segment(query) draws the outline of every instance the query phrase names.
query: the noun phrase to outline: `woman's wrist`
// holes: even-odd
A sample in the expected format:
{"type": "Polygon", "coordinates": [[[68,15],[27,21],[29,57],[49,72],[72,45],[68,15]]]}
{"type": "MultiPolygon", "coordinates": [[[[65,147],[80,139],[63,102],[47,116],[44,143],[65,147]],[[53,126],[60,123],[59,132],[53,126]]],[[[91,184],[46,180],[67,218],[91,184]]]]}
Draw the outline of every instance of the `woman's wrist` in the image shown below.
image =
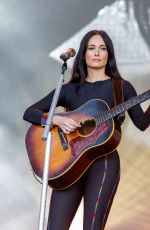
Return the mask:
{"type": "Polygon", "coordinates": [[[58,125],[59,123],[60,116],[54,115],[52,121],[53,125],[58,125]]]}
{"type": "MultiPolygon", "coordinates": [[[[45,113],[43,113],[41,120],[41,125],[44,126],[45,126],[48,115],[45,113]]],[[[60,116],[54,115],[52,121],[53,126],[54,125],[58,125],[60,118],[60,116]]]]}

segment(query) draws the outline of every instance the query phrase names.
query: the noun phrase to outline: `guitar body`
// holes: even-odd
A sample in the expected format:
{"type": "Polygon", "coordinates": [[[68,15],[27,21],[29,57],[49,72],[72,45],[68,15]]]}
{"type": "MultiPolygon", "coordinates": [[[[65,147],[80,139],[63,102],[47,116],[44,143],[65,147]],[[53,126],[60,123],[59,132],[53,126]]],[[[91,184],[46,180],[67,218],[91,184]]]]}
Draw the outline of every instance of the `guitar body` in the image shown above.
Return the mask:
{"type": "MultiPolygon", "coordinates": [[[[113,119],[108,120],[100,124],[100,122],[96,121],[95,117],[109,109],[108,105],[103,101],[98,99],[94,99],[87,102],[78,109],[74,111],[63,113],[59,113],[59,116],[65,116],[70,118],[80,123],[82,126],[69,134],[64,134],[60,128],[55,125],[52,129],[52,138],[51,153],[49,173],[49,184],[52,188],[57,189],[63,189],[68,187],[75,183],[84,173],[94,161],[98,158],[109,154],[116,149],[120,141],[121,137],[121,129],[116,129],[115,124],[113,119]]],[[[42,178],[43,172],[45,153],[45,141],[42,140],[42,135],[44,130],[42,126],[36,125],[31,125],[27,133],[26,138],[26,146],[31,166],[34,172],[38,177],[42,178]]]]}

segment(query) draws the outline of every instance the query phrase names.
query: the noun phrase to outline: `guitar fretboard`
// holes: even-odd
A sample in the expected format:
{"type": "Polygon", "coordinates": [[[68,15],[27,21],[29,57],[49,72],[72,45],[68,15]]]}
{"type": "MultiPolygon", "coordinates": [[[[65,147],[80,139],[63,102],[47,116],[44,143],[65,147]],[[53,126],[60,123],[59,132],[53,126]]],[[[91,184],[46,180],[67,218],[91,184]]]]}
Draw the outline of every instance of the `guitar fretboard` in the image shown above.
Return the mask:
{"type": "Polygon", "coordinates": [[[150,97],[150,90],[149,90],[145,92],[126,101],[120,104],[109,110],[104,112],[97,116],[95,118],[98,124],[100,124],[112,118],[125,111],[126,111],[131,108],[142,102],[143,102],[149,99],[150,97]]]}

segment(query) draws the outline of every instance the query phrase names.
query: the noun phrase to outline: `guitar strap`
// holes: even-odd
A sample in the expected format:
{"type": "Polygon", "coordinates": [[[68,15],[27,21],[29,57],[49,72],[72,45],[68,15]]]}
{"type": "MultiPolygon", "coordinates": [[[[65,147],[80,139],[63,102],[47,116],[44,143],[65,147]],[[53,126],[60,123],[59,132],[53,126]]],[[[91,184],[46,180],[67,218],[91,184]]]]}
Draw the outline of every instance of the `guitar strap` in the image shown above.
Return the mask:
{"type": "MultiPolygon", "coordinates": [[[[124,102],[123,90],[122,79],[120,78],[113,78],[112,80],[113,94],[114,106],[116,106],[124,102]]],[[[123,112],[117,116],[117,118],[120,124],[122,124],[125,118],[125,112],[123,112]]]]}

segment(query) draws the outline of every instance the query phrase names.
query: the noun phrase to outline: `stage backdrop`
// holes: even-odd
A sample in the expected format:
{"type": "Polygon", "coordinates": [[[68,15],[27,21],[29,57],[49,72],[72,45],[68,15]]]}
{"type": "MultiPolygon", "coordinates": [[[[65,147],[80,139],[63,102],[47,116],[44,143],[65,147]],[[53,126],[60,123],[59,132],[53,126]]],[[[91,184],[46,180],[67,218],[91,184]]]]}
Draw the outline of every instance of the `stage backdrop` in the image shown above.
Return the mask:
{"type": "MultiPolygon", "coordinates": [[[[26,108],[50,92],[55,86],[61,70],[61,63],[59,59],[60,53],[65,51],[71,47],[77,50],[82,37],[88,30],[95,29],[101,29],[106,30],[113,40],[119,69],[123,77],[133,83],[138,93],[141,93],[150,88],[150,1],[122,0],[115,1],[111,0],[78,0],[74,1],[66,0],[45,1],[39,0],[0,0],[0,90],[1,94],[0,101],[1,110],[0,115],[0,180],[1,184],[0,195],[1,202],[0,209],[0,229],[11,230],[34,230],[38,229],[38,221],[41,186],[35,179],[31,171],[25,147],[24,141],[26,132],[30,125],[25,122],[21,119],[26,108]]],[[[150,230],[150,220],[150,153],[149,128],[144,132],[139,131],[133,124],[127,114],[125,122],[122,127],[123,135],[121,143],[118,149],[121,161],[121,178],[118,190],[110,214],[106,228],[106,230],[150,230]]],[[[71,226],[70,230],[82,229],[83,213],[82,202],[71,226]]],[[[68,62],[68,70],[66,74],[66,79],[69,79],[71,66],[72,68],[73,59],[68,62]]],[[[47,213],[51,191],[49,188],[47,202],[47,213]]],[[[149,104],[149,100],[142,104],[144,111],[149,104]]]]}

